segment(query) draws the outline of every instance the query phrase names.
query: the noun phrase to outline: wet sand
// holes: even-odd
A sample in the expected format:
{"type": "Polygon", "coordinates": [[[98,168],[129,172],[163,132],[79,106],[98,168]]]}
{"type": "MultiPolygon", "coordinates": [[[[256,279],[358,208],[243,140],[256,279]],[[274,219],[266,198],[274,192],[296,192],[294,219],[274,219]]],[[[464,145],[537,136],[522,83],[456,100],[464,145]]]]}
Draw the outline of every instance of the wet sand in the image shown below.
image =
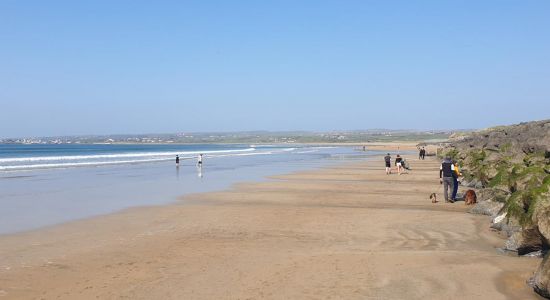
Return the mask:
{"type": "Polygon", "coordinates": [[[105,299],[120,298],[143,299],[486,299],[539,299],[525,283],[538,263],[538,259],[502,255],[497,250],[504,238],[490,231],[488,217],[468,214],[464,204],[429,203],[428,195],[435,191],[442,200],[438,176],[438,164],[433,160],[419,161],[409,156],[413,170],[403,175],[385,175],[383,162],[363,162],[275,177],[269,181],[251,184],[240,184],[228,191],[187,196],[175,205],[129,209],[122,212],[25,233],[0,237],[0,299],[105,299]]]}

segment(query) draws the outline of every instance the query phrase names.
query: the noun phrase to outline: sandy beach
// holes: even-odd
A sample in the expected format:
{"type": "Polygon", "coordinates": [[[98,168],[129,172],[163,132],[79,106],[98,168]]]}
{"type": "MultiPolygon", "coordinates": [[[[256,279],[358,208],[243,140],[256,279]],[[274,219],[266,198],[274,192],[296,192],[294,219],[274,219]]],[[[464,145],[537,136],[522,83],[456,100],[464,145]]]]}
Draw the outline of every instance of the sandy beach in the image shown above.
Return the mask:
{"type": "Polygon", "coordinates": [[[505,239],[489,229],[489,218],[467,213],[468,208],[461,202],[432,204],[428,198],[430,193],[437,192],[440,200],[442,190],[438,181],[438,163],[431,158],[421,162],[411,155],[408,159],[413,170],[403,175],[385,175],[383,160],[351,163],[316,170],[277,176],[266,182],[240,184],[227,191],[192,195],[173,205],[134,208],[117,213],[24,233],[0,236],[0,299],[107,299],[118,298],[143,299],[539,299],[525,283],[540,260],[502,254],[497,249],[505,239]]]}

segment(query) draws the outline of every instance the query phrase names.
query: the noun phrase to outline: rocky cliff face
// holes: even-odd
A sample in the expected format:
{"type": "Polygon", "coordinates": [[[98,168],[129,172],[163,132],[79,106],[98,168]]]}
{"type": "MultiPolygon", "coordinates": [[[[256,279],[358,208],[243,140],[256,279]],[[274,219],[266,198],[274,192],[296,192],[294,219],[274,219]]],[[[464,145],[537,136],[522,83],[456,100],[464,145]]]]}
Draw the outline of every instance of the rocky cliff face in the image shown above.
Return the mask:
{"type": "Polygon", "coordinates": [[[449,145],[440,151],[441,155],[448,155],[459,161],[466,179],[466,184],[478,189],[481,201],[473,211],[494,216],[493,228],[507,231],[509,238],[504,248],[516,252],[520,255],[533,254],[544,256],[544,260],[530,282],[536,292],[545,297],[550,298],[550,260],[548,252],[550,237],[550,120],[547,120],[493,128],[460,136],[453,136],[449,145]]]}
{"type": "Polygon", "coordinates": [[[525,154],[529,153],[550,151],[550,120],[543,121],[539,121],[524,123],[516,125],[495,127],[480,131],[475,132],[465,135],[459,135],[451,136],[450,139],[454,146],[463,150],[470,148],[485,149],[496,151],[500,151],[502,146],[513,148],[514,152],[521,152],[525,154]]]}

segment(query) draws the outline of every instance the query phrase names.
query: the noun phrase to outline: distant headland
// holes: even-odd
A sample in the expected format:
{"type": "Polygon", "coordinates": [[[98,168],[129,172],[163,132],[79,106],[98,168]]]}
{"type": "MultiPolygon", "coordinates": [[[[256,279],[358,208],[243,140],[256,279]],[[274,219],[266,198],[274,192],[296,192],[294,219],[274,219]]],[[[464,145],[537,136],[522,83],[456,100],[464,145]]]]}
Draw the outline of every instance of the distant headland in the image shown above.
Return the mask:
{"type": "Polygon", "coordinates": [[[172,144],[223,143],[248,143],[252,144],[261,143],[353,143],[399,141],[421,141],[425,140],[434,141],[446,140],[458,130],[439,130],[427,131],[405,130],[373,129],[370,130],[331,131],[323,132],[295,131],[283,131],[279,132],[271,131],[216,132],[186,132],[162,134],[124,134],[102,135],[85,135],[38,137],[0,138],[0,144],[172,144]]]}

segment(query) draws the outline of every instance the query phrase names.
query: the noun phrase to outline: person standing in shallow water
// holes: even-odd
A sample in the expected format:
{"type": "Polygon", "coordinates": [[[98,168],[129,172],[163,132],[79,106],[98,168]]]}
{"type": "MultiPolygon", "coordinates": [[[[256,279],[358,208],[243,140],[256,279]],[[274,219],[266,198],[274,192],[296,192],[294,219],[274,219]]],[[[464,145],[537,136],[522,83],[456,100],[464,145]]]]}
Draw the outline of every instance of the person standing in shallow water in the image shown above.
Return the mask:
{"type": "Polygon", "coordinates": [[[449,202],[454,203],[454,201],[452,198],[452,194],[454,187],[454,178],[453,180],[454,172],[454,166],[449,156],[445,158],[441,164],[439,173],[440,177],[440,184],[443,184],[444,196],[445,202],[449,202]],[[448,195],[450,191],[451,195],[448,195]],[[451,196],[451,200],[450,197],[448,197],[451,196]]]}
{"type": "Polygon", "coordinates": [[[199,154],[197,164],[198,166],[202,167],[203,159],[203,154],[199,154]]]}
{"type": "Polygon", "coordinates": [[[179,167],[180,160],[179,155],[176,155],[176,167],[179,167]]]}
{"type": "Polygon", "coordinates": [[[390,153],[386,153],[388,154],[384,157],[385,162],[386,172],[387,175],[391,174],[391,158],[390,153]]]}

